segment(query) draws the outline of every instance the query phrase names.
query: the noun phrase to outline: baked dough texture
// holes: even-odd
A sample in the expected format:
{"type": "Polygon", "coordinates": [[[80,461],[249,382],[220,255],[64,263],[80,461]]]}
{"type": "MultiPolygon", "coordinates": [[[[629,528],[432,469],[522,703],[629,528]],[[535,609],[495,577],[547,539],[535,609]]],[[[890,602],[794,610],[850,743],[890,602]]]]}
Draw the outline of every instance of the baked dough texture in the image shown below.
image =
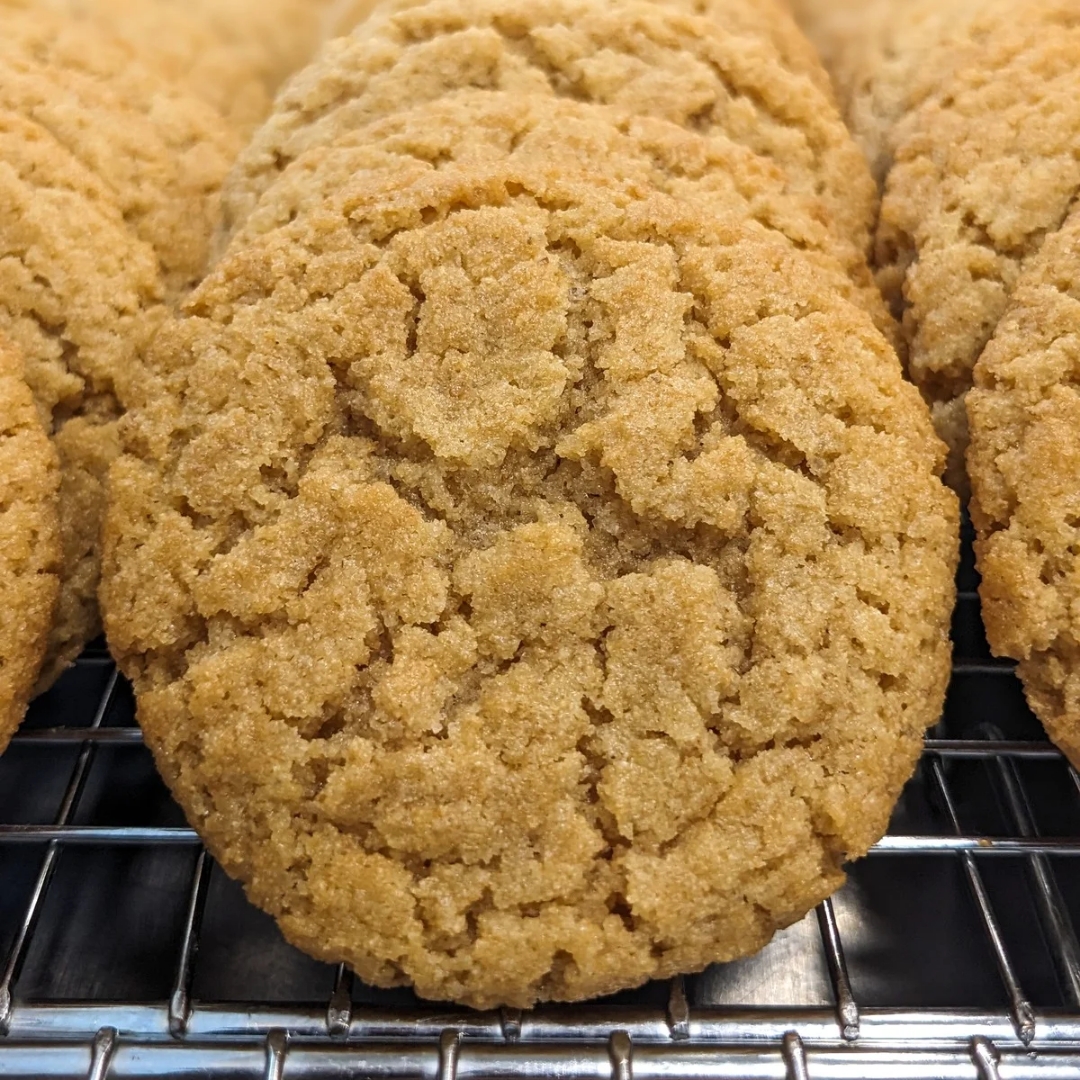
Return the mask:
{"type": "Polygon", "coordinates": [[[1017,659],[1028,700],[1051,736],[1076,765],[1080,767],[1080,216],[1074,211],[1061,229],[1048,237],[1038,256],[1019,281],[1006,314],[975,368],[975,387],[966,398],[971,428],[968,462],[973,492],[971,511],[978,535],[976,543],[984,621],[994,652],[1017,659]]]}
{"type": "Polygon", "coordinates": [[[966,498],[969,486],[963,460],[969,432],[964,398],[972,383],[972,369],[1004,313],[1016,281],[1047,235],[1059,227],[1080,187],[1080,163],[1073,152],[1080,138],[1077,59],[1080,55],[1080,10],[1068,0],[874,0],[866,4],[805,0],[795,5],[810,33],[823,45],[848,119],[884,190],[872,261],[884,294],[902,323],[901,348],[909,373],[931,405],[937,430],[950,447],[948,482],[966,498]]]}
{"type": "MultiPolygon", "coordinates": [[[[306,149],[334,141],[341,133],[400,109],[467,87],[549,94],[612,105],[636,114],[660,117],[698,132],[723,134],[781,167],[793,192],[820,199],[824,221],[831,223],[855,275],[863,274],[875,204],[874,186],[829,94],[787,66],[769,40],[721,17],[725,2],[712,0],[707,15],[694,15],[685,3],[667,5],[631,0],[436,0],[421,5],[391,4],[378,10],[351,36],[328,43],[317,60],[285,87],[270,117],[241,156],[225,192],[227,231],[238,228],[279,172],[306,149]]],[[[743,2],[727,0],[733,12],[746,12],[743,2]]]]}
{"type": "Polygon", "coordinates": [[[234,247],[151,343],[112,477],[102,598],[110,644],[137,691],[141,724],[164,777],[215,855],[296,944],[319,958],[347,961],[363,980],[483,1007],[592,996],[751,952],[841,884],[841,865],[877,840],[943,700],[957,538],[957,502],[936,477],[944,456],[919,397],[867,315],[839,295],[831,275],[780,232],[660,175],[623,113],[545,95],[473,93],[418,107],[293,163],[326,198],[302,204],[282,178],[283,222],[234,247]]]}
{"type": "Polygon", "coordinates": [[[941,86],[942,82],[977,49],[978,25],[994,9],[1012,0],[791,0],[803,28],[815,44],[833,80],[841,107],[855,138],[868,159],[875,180],[883,185],[892,162],[895,124],[941,86]]]}
{"type": "MultiPolygon", "coordinates": [[[[814,47],[796,24],[786,4],[779,0],[652,0],[659,4],[716,20],[736,33],[768,40],[775,48],[785,67],[810,79],[821,90],[831,94],[831,84],[814,47]]],[[[379,14],[424,4],[428,0],[384,0],[380,5],[371,0],[338,0],[329,8],[326,25],[328,37],[345,36],[375,12],[379,14]]]]}
{"type": "Polygon", "coordinates": [[[22,719],[43,658],[59,586],[60,545],[57,516],[59,469],[56,454],[43,428],[30,391],[24,379],[22,359],[9,340],[0,338],[0,749],[2,753],[22,719]]]}
{"type": "Polygon", "coordinates": [[[77,20],[76,28],[92,24],[123,42],[146,66],[214,109],[240,134],[247,136],[266,114],[279,84],[314,55],[320,42],[328,4],[322,0],[151,0],[0,0],[0,8],[20,8],[63,15],[77,20]]]}
{"type": "Polygon", "coordinates": [[[1048,0],[992,9],[1000,16],[983,23],[977,55],[898,125],[896,156],[882,201],[876,256],[882,288],[902,315],[909,373],[933,404],[936,427],[953,450],[953,483],[962,488],[967,425],[963,399],[972,382],[972,368],[1006,309],[1010,295],[1026,262],[1036,255],[1046,235],[1059,227],[1080,188],[1080,162],[1074,150],[1080,143],[1080,10],[1072,3],[1048,0]]]}
{"type": "Polygon", "coordinates": [[[100,558],[99,539],[105,499],[104,484],[108,466],[120,447],[116,427],[123,384],[133,370],[143,320],[162,303],[163,287],[155,252],[131,233],[105,184],[42,126],[21,115],[0,108],[0,327],[22,351],[27,379],[61,462],[60,532],[62,545],[61,590],[38,690],[45,689],[101,628],[96,597],[100,558]]]}
{"type": "Polygon", "coordinates": [[[4,11],[0,41],[0,107],[34,120],[100,179],[135,234],[154,248],[170,291],[180,295],[202,276],[209,257],[210,243],[219,223],[221,185],[240,147],[239,139],[213,109],[144,66],[128,46],[93,26],[46,12],[4,11]]]}

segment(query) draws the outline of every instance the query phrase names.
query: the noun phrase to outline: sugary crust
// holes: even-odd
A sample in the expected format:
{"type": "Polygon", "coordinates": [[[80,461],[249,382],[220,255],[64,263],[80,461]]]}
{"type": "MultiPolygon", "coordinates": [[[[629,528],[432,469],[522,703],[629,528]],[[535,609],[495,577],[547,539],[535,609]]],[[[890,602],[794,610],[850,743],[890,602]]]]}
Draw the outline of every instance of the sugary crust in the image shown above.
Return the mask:
{"type": "Polygon", "coordinates": [[[866,156],[876,182],[883,184],[893,161],[895,124],[937,90],[949,75],[963,65],[977,46],[978,26],[995,8],[1013,0],[793,0],[792,4],[804,29],[818,47],[831,76],[843,111],[856,140],[866,156]]]}
{"type": "Polygon", "coordinates": [[[59,586],[60,546],[57,515],[59,468],[55,451],[43,429],[32,396],[24,378],[22,359],[10,341],[0,337],[0,754],[21,721],[43,659],[59,586]]]}
{"type": "Polygon", "coordinates": [[[973,493],[971,511],[978,535],[976,549],[982,581],[981,592],[987,636],[996,653],[1018,659],[1028,699],[1053,738],[1080,766],[1080,214],[1074,212],[1059,231],[1048,237],[1039,255],[1019,280],[1007,312],[975,368],[975,388],[966,396],[972,434],[967,459],[973,493]]]}
{"type": "Polygon", "coordinates": [[[42,127],[21,116],[0,110],[0,327],[22,351],[27,378],[48,431],[52,434],[61,465],[60,529],[62,546],[61,590],[38,690],[44,689],[100,630],[96,593],[99,564],[99,532],[104,509],[104,478],[119,445],[115,425],[120,412],[118,394],[134,363],[142,318],[163,298],[155,252],[133,236],[115,207],[109,190],[42,127]]]}
{"type": "MultiPolygon", "coordinates": [[[[382,8],[351,37],[330,43],[313,65],[293,79],[275,104],[274,112],[243,154],[225,192],[227,226],[237,228],[281,169],[306,149],[334,140],[343,131],[463,87],[552,94],[615,105],[638,114],[662,117],[696,131],[722,133],[780,166],[794,192],[819,198],[840,242],[851,248],[853,265],[864,260],[874,208],[874,186],[830,96],[787,68],[768,39],[721,18],[722,0],[710,2],[708,16],[633,0],[538,0],[528,5],[501,0],[440,0],[422,5],[382,8]]],[[[732,12],[745,11],[743,4],[731,2],[732,12]]]]}
{"type": "Polygon", "coordinates": [[[239,133],[247,136],[268,112],[274,93],[286,77],[309,60],[319,45],[327,3],[322,0],[186,0],[182,5],[174,0],[0,0],[0,7],[32,9],[77,17],[96,25],[127,45],[143,64],[217,111],[239,133]]]}
{"type": "Polygon", "coordinates": [[[46,12],[5,11],[0,39],[0,108],[31,118],[46,130],[78,160],[101,179],[134,233],[154,248],[170,291],[181,294],[201,277],[209,257],[209,244],[218,226],[221,184],[239,149],[239,139],[213,109],[144,66],[130,48],[95,27],[46,12]]]}
{"type": "Polygon", "coordinates": [[[163,775],[217,857],[298,944],[320,958],[346,960],[364,980],[482,1006],[587,997],[753,951],[839,884],[843,859],[863,853],[881,832],[945,693],[957,505],[935,476],[943,458],[922,403],[868,317],[838,296],[831,277],[781,234],[705,198],[641,183],[642,147],[620,118],[595,105],[482,92],[424,106],[296,163],[329,198],[306,206],[283,184],[286,222],[234,248],[154,341],[112,480],[102,595],[110,643],[137,688],[140,719],[163,775]]]}
{"type": "Polygon", "coordinates": [[[951,441],[955,482],[962,483],[965,434],[959,403],[971,385],[973,366],[1005,311],[1019,275],[1048,235],[1059,227],[1080,187],[1080,160],[1074,151],[1080,140],[1080,8],[1063,0],[1013,4],[1007,14],[996,7],[980,21],[977,53],[918,107],[896,123],[896,158],[887,180],[876,241],[876,257],[882,289],[902,315],[910,376],[949,423],[938,430],[951,441]]]}
{"type": "MultiPolygon", "coordinates": [[[[735,33],[769,40],[786,68],[811,80],[820,91],[831,95],[831,83],[814,48],[795,23],[787,7],[779,0],[654,0],[654,2],[718,21],[735,33]]],[[[377,19],[380,12],[415,6],[427,0],[384,0],[380,5],[371,0],[338,0],[329,9],[326,25],[328,37],[347,35],[374,13],[377,19]]]]}

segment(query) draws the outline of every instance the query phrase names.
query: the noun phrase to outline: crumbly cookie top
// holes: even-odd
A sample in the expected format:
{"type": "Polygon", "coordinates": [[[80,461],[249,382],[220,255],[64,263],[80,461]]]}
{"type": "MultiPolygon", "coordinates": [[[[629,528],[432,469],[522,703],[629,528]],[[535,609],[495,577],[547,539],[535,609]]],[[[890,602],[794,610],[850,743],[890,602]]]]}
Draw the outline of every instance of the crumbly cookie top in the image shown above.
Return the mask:
{"type": "Polygon", "coordinates": [[[820,197],[839,236],[861,254],[867,250],[874,199],[873,183],[830,98],[803,76],[789,71],[769,40],[724,24],[717,15],[719,0],[708,17],[640,0],[538,0],[527,5],[503,0],[437,0],[420,6],[382,8],[352,36],[328,44],[317,61],[295,77],[283,91],[271,115],[242,156],[225,192],[227,227],[236,229],[281,170],[307,148],[333,142],[343,131],[464,87],[550,94],[613,105],[641,115],[658,116],[700,132],[719,131],[780,165],[793,189],[820,197]]]}
{"type": "Polygon", "coordinates": [[[875,180],[882,186],[893,161],[896,123],[934,92],[976,50],[982,27],[995,9],[1015,4],[1013,0],[794,0],[792,5],[804,29],[818,47],[834,82],[840,103],[853,134],[868,160],[875,180]]]}
{"type": "MultiPolygon", "coordinates": [[[[1073,150],[1080,140],[1080,100],[1076,58],[1080,55],[1080,11],[1062,0],[1013,4],[1009,17],[985,22],[976,59],[959,70],[896,127],[896,159],[887,182],[876,243],[881,285],[902,315],[910,375],[929,399],[947,406],[959,400],[971,385],[973,365],[1001,318],[1025,261],[1038,251],[1046,235],[1059,227],[1080,185],[1080,164],[1073,150]]],[[[941,431],[961,454],[967,438],[961,407],[945,411],[956,427],[941,431]]]]}
{"type": "Polygon", "coordinates": [[[972,516],[980,537],[977,542],[984,620],[991,645],[999,653],[1022,660],[1021,671],[1030,698],[1050,732],[1074,758],[1080,759],[1080,414],[1080,217],[1075,210],[1060,230],[1048,236],[1040,252],[1019,281],[1008,310],[975,368],[975,387],[966,398],[971,428],[968,462],[973,488],[972,516]]]}
{"type": "Polygon", "coordinates": [[[155,253],[130,232],[103,182],[73,157],[45,128],[20,115],[0,110],[0,330],[10,336],[25,358],[26,376],[41,414],[60,454],[64,485],[60,510],[63,547],[62,589],[43,677],[51,680],[99,629],[96,598],[99,529],[104,507],[103,479],[118,445],[114,425],[120,411],[118,395],[134,364],[140,319],[163,298],[155,253]]]}
{"type": "Polygon", "coordinates": [[[33,399],[23,377],[22,359],[9,341],[0,337],[0,754],[21,720],[44,653],[58,587],[57,571],[60,558],[56,505],[59,474],[56,454],[42,426],[33,399]]]}
{"type": "Polygon", "coordinates": [[[91,25],[124,43],[142,64],[213,108],[239,132],[246,135],[264,118],[277,88],[287,76],[307,62],[317,49],[328,4],[323,0],[188,0],[182,5],[170,0],[0,0],[0,8],[18,8],[63,15],[69,23],[76,18],[76,35],[91,25]]]}
{"type": "MultiPolygon", "coordinates": [[[[823,92],[831,94],[830,81],[814,48],[795,23],[786,5],[777,0],[653,0],[653,2],[716,20],[735,33],[767,39],[775,48],[784,66],[791,71],[807,77],[823,92]]],[[[400,10],[423,3],[428,0],[384,0],[380,5],[371,0],[338,0],[329,8],[326,23],[327,37],[347,35],[364,20],[390,10],[400,10]]]]}
{"type": "Polygon", "coordinates": [[[348,961],[364,980],[482,1006],[594,995],[751,951],[839,884],[841,863],[878,837],[944,693],[957,521],[955,501],[935,477],[942,458],[923,406],[876,329],[784,235],[712,203],[674,197],[636,180],[619,123],[600,107],[535,98],[480,94],[399,118],[416,136],[394,165],[370,169],[371,139],[313,152],[311,170],[337,169],[329,197],[231,251],[153,342],[139,405],[124,421],[127,452],[114,466],[102,596],[111,645],[137,686],[141,721],[164,775],[220,861],[307,951],[348,961]],[[447,160],[439,147],[468,139],[484,123],[514,129],[503,153],[447,160]]]}
{"type": "Polygon", "coordinates": [[[100,177],[135,234],[155,248],[170,290],[178,293],[192,286],[206,269],[210,241],[218,224],[221,184],[239,148],[239,140],[212,109],[142,65],[131,49],[90,25],[44,12],[4,12],[0,51],[0,107],[36,121],[85,166],[100,177]]]}

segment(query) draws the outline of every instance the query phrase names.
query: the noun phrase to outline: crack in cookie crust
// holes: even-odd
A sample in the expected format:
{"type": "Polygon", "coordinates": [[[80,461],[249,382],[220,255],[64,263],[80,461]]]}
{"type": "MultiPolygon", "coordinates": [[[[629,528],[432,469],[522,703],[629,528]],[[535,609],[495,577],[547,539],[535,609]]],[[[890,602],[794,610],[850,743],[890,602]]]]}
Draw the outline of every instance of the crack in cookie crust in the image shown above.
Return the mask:
{"type": "Polygon", "coordinates": [[[164,775],[217,856],[296,943],[319,956],[345,958],[365,980],[480,1006],[587,997],[754,950],[838,885],[842,860],[863,853],[881,831],[940,703],[948,671],[947,626],[956,549],[956,502],[935,477],[943,452],[886,342],[813,257],[730,202],[654,189],[618,116],[596,106],[477,93],[394,118],[304,160],[306,200],[288,183],[267,192],[265,228],[234,248],[151,345],[141,403],[124,422],[126,451],[113,470],[103,599],[110,642],[137,686],[141,722],[164,775]],[[435,144],[463,145],[482,128],[502,128],[501,146],[447,160],[435,144]],[[427,159],[392,151],[437,128],[427,159]],[[598,153],[580,155],[586,128],[598,153]]]}
{"type": "Polygon", "coordinates": [[[987,636],[996,652],[1016,658],[1029,700],[1050,734],[1074,762],[1080,760],[1080,625],[1076,614],[1080,600],[1080,501],[1077,496],[1080,468],[1080,361],[1077,351],[1080,328],[1080,216],[1074,209],[1061,229],[1050,235],[1019,281],[1006,312],[975,368],[975,388],[966,396],[972,436],[967,459],[973,487],[972,516],[978,532],[976,547],[987,636]]]}
{"type": "Polygon", "coordinates": [[[227,230],[238,228],[275,175],[305,149],[332,141],[347,129],[461,88],[484,88],[556,95],[614,105],[640,115],[658,116],[702,132],[719,132],[779,165],[795,193],[820,200],[839,242],[852,248],[852,262],[867,252],[874,199],[873,185],[831,99],[802,74],[793,74],[765,37],[733,30],[715,12],[710,18],[673,6],[620,0],[616,4],[574,0],[551,0],[522,6],[492,0],[443,0],[422,5],[383,8],[349,38],[329,43],[318,60],[285,88],[272,114],[241,159],[225,193],[227,230]]]}

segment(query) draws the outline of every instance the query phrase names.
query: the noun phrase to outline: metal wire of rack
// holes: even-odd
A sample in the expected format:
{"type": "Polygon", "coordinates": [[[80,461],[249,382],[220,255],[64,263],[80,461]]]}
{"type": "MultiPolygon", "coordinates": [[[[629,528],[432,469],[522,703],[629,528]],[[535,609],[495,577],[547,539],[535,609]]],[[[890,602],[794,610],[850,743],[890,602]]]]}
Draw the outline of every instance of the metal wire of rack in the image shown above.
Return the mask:
{"type": "Polygon", "coordinates": [[[956,658],[946,711],[897,810],[889,834],[852,870],[846,887],[752,958],[594,1003],[485,1014],[423,1003],[405,991],[378,991],[355,982],[348,970],[314,963],[290,948],[211,861],[158,780],[135,721],[130,692],[101,648],[89,650],[55,690],[40,700],[0,766],[0,1076],[127,1080],[142,1077],[319,1078],[354,1076],[440,1080],[553,1076],[595,1080],[957,1078],[1080,1078],[1080,777],[1045,739],[1025,707],[1010,665],[991,659],[983,641],[968,550],[954,630],[956,658]]]}

